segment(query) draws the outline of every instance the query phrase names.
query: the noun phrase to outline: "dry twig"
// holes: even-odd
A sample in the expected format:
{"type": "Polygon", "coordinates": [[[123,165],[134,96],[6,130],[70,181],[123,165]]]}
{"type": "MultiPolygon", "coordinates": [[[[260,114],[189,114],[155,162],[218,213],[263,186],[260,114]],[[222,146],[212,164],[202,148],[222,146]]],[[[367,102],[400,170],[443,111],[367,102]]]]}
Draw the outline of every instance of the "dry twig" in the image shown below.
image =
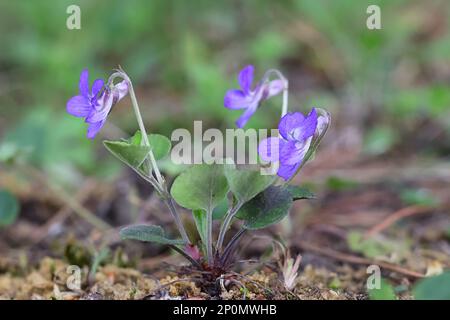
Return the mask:
{"type": "Polygon", "coordinates": [[[401,267],[397,265],[382,261],[373,260],[336,251],[332,249],[319,247],[299,240],[296,244],[303,249],[308,251],[312,251],[322,255],[330,257],[334,259],[346,262],[353,264],[366,265],[378,265],[382,268],[392,271],[397,272],[409,277],[418,278],[422,278],[426,276],[421,273],[401,267]]]}
{"type": "Polygon", "coordinates": [[[375,235],[386,229],[402,218],[418,214],[426,213],[431,212],[432,208],[424,206],[415,205],[413,206],[405,207],[395,212],[384,219],[379,223],[366,232],[365,237],[366,239],[375,235]]]}

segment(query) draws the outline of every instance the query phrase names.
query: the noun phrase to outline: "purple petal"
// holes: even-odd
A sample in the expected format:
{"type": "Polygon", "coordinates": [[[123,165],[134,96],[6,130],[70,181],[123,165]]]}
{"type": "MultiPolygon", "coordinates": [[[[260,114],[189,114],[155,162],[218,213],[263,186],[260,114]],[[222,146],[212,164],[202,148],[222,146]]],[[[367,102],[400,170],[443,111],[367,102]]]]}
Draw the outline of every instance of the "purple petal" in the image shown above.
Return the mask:
{"type": "Polygon", "coordinates": [[[314,135],[315,132],[317,127],[317,113],[315,108],[313,108],[303,122],[299,130],[293,135],[295,136],[297,140],[303,140],[308,138],[314,135]]]}
{"type": "Polygon", "coordinates": [[[254,70],[254,66],[250,65],[249,65],[245,67],[245,68],[241,70],[238,77],[238,81],[241,88],[244,93],[247,94],[250,92],[252,83],[253,81],[254,70]]]}
{"type": "Polygon", "coordinates": [[[300,163],[292,165],[286,165],[280,164],[277,174],[279,176],[282,178],[287,181],[288,180],[295,174],[300,165],[300,163]]]}
{"type": "Polygon", "coordinates": [[[262,160],[266,161],[271,162],[279,161],[279,152],[280,138],[276,137],[271,137],[261,141],[258,147],[258,152],[262,160]]]}
{"type": "Polygon", "coordinates": [[[98,96],[97,95],[103,87],[104,85],[104,81],[101,79],[96,79],[93,84],[92,87],[92,96],[94,97],[98,96]]]}
{"type": "Polygon", "coordinates": [[[84,69],[81,73],[79,83],[79,87],[80,95],[87,97],[89,96],[89,82],[88,77],[89,77],[88,73],[88,69],[84,69]]]}
{"type": "Polygon", "coordinates": [[[256,104],[251,104],[246,110],[238,119],[236,122],[237,127],[239,128],[243,128],[248,121],[255,112],[257,108],[258,105],[256,104]]]}
{"type": "Polygon", "coordinates": [[[300,112],[290,113],[286,114],[281,120],[279,124],[279,131],[282,136],[287,140],[292,141],[301,141],[305,140],[310,137],[315,133],[317,126],[317,113],[314,107],[306,118],[300,112]]]}
{"type": "Polygon", "coordinates": [[[316,131],[313,137],[313,139],[321,139],[330,125],[331,117],[329,113],[325,110],[320,108],[317,108],[316,110],[318,114],[316,131]]]}
{"type": "Polygon", "coordinates": [[[229,90],[226,94],[224,98],[224,105],[226,108],[233,109],[243,109],[248,107],[249,103],[247,97],[244,93],[244,92],[240,90],[235,89],[233,90],[229,90]]]}
{"type": "Polygon", "coordinates": [[[284,87],[284,82],[281,80],[272,80],[274,81],[270,81],[267,85],[267,94],[266,99],[267,99],[276,95],[277,95],[283,91],[284,87]]]}
{"type": "Polygon", "coordinates": [[[289,165],[293,165],[299,162],[300,158],[299,160],[296,143],[293,141],[284,141],[284,139],[280,145],[280,161],[282,164],[289,165]]]}
{"type": "Polygon", "coordinates": [[[117,102],[121,100],[121,99],[127,95],[128,91],[128,83],[124,80],[114,86],[113,91],[118,94],[117,99],[118,100],[114,102],[117,102]]]}
{"type": "Polygon", "coordinates": [[[105,91],[102,96],[98,99],[98,107],[93,109],[86,119],[86,122],[93,124],[105,120],[111,110],[113,103],[113,98],[114,98],[112,94],[106,91],[105,91]]]}
{"type": "Polygon", "coordinates": [[[305,118],[302,113],[298,112],[294,112],[296,113],[287,113],[280,121],[278,126],[279,132],[283,138],[287,140],[291,140],[293,139],[292,134],[293,130],[301,126],[305,118]]]}
{"type": "Polygon", "coordinates": [[[88,98],[84,96],[79,95],[73,97],[69,100],[68,101],[66,107],[67,112],[72,115],[78,117],[87,117],[93,109],[93,108],[88,98]]]}
{"type": "Polygon", "coordinates": [[[105,122],[106,121],[99,121],[101,122],[94,123],[90,123],[88,127],[87,136],[90,139],[94,139],[98,132],[100,131],[103,126],[105,122]]]}
{"type": "Polygon", "coordinates": [[[308,138],[308,139],[302,142],[286,141],[282,141],[280,145],[280,162],[285,165],[293,165],[302,162],[310,146],[312,138],[308,138]]]}

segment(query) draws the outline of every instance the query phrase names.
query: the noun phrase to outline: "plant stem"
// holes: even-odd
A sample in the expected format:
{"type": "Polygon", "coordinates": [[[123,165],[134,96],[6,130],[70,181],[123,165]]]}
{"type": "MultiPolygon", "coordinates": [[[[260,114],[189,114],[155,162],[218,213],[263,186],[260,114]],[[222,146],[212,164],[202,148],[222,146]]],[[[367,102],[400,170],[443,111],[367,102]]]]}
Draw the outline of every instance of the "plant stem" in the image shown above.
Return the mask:
{"type": "Polygon", "coordinates": [[[243,204],[242,202],[238,201],[234,207],[230,208],[230,209],[226,214],[223,222],[221,226],[218,238],[216,252],[220,252],[223,245],[223,240],[224,242],[225,235],[232,221],[232,220],[239,210],[243,204]]]}
{"type": "Polygon", "coordinates": [[[233,237],[227,245],[223,251],[223,255],[221,258],[221,262],[223,265],[227,265],[229,257],[235,245],[240,238],[247,230],[248,229],[242,228],[233,236],[233,237]]]}
{"type": "MultiPolygon", "coordinates": [[[[188,236],[174,204],[171,196],[167,189],[164,178],[161,174],[158,167],[152,149],[149,153],[150,168],[147,176],[138,170],[133,170],[139,175],[152,185],[157,191],[166,204],[174,219],[177,227],[184,241],[188,244],[190,243],[188,236]],[[155,173],[156,181],[152,174],[152,170],[155,173]]],[[[115,78],[121,78],[127,82],[129,88],[128,89],[137,121],[140,129],[144,145],[151,147],[145,126],[142,118],[137,100],[131,80],[123,70],[120,69],[111,75],[108,81],[108,85],[112,85],[115,78]]]]}
{"type": "Polygon", "coordinates": [[[183,250],[174,245],[169,245],[170,249],[171,248],[180,254],[190,262],[198,268],[200,269],[202,268],[199,262],[195,260],[187,253],[183,250]]]}
{"type": "MultiPolygon", "coordinates": [[[[138,124],[141,131],[143,140],[145,145],[151,147],[149,142],[148,137],[143,121],[138,104],[132,84],[129,78],[127,76],[125,80],[126,80],[129,86],[129,91],[131,100],[138,124]]],[[[150,161],[157,180],[162,186],[165,184],[164,179],[161,174],[158,167],[152,150],[150,150],[149,155],[150,161]]]]}
{"type": "Polygon", "coordinates": [[[139,170],[134,168],[132,168],[133,171],[146,181],[150,183],[156,190],[160,196],[164,193],[164,191],[161,187],[158,182],[153,176],[149,176],[143,173],[139,170]]]}
{"type": "Polygon", "coordinates": [[[265,72],[265,73],[262,79],[262,82],[268,81],[271,74],[275,74],[283,83],[284,84],[283,89],[283,100],[282,107],[281,118],[285,116],[287,114],[288,110],[288,81],[280,71],[276,69],[270,69],[265,72]]]}
{"type": "Polygon", "coordinates": [[[283,90],[283,100],[282,111],[281,118],[285,116],[287,114],[288,110],[288,82],[285,78],[285,86],[283,90]]]}
{"type": "Polygon", "coordinates": [[[206,219],[207,230],[206,235],[206,245],[207,257],[208,265],[212,265],[213,260],[213,256],[212,251],[213,251],[212,246],[212,211],[210,208],[207,212],[206,219]]]}
{"type": "MultiPolygon", "coordinates": [[[[265,72],[265,73],[262,78],[261,83],[265,83],[267,80],[268,82],[270,77],[273,73],[283,84],[283,94],[282,107],[280,119],[284,117],[288,112],[288,97],[289,83],[287,79],[279,70],[275,69],[270,69],[265,72]]],[[[274,174],[273,170],[271,174],[274,174]]]]}
{"type": "Polygon", "coordinates": [[[190,244],[190,241],[186,231],[179,215],[174,204],[173,199],[167,191],[164,192],[169,196],[165,197],[164,196],[164,201],[169,209],[175,221],[177,227],[182,237],[186,244],[190,244]]]}

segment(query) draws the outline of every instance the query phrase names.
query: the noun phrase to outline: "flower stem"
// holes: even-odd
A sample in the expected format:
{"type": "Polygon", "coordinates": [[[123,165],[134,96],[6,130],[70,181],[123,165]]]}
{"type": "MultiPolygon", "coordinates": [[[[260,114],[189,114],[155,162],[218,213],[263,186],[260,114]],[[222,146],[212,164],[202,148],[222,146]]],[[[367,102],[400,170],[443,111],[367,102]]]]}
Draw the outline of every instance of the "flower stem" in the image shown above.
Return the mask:
{"type": "Polygon", "coordinates": [[[285,86],[283,90],[283,100],[282,111],[281,118],[285,116],[287,114],[288,110],[288,82],[285,78],[285,86]]]}
{"type": "Polygon", "coordinates": [[[289,84],[287,79],[279,70],[275,69],[270,69],[268,70],[267,70],[262,79],[262,82],[268,81],[269,78],[271,74],[274,74],[277,78],[283,82],[283,100],[282,107],[281,118],[285,116],[287,114],[288,110],[288,94],[289,84]]]}
{"type": "MultiPolygon", "coordinates": [[[[177,227],[183,239],[183,240],[186,244],[190,244],[190,241],[186,231],[179,215],[174,204],[173,199],[170,195],[169,196],[164,198],[164,201],[169,209],[175,221],[177,227]]],[[[168,194],[167,190],[165,193],[167,193],[168,194]]]]}
{"type": "MultiPolygon", "coordinates": [[[[180,217],[176,209],[170,194],[167,190],[164,179],[160,172],[153,154],[152,150],[149,150],[149,155],[151,166],[155,173],[156,178],[164,194],[164,201],[169,209],[175,221],[177,227],[183,239],[186,243],[190,243],[189,239],[180,217]]],[[[147,133],[144,125],[140,111],[135,94],[132,84],[128,77],[125,78],[129,85],[129,91],[132,102],[133,107],[135,112],[139,127],[141,131],[144,143],[146,146],[150,146],[147,133]]]]}
{"type": "MultiPolygon", "coordinates": [[[[280,119],[284,117],[288,112],[288,97],[289,83],[287,79],[279,70],[275,69],[270,69],[265,72],[265,73],[262,79],[262,82],[268,81],[272,73],[273,74],[279,79],[279,80],[283,82],[283,92],[282,109],[280,119]]],[[[275,174],[273,171],[271,173],[275,174]]]]}
{"type": "MultiPolygon", "coordinates": [[[[128,76],[125,79],[129,86],[129,92],[133,107],[139,127],[141,131],[143,140],[145,145],[151,147],[149,142],[148,137],[143,121],[138,104],[132,84],[128,76]]],[[[149,151],[149,156],[153,171],[154,170],[157,181],[163,186],[165,182],[160,172],[158,167],[152,150],[149,151]]]]}
{"type": "MultiPolygon", "coordinates": [[[[180,217],[173,202],[173,199],[167,189],[164,177],[162,176],[158,167],[152,150],[150,149],[149,153],[150,169],[147,177],[138,170],[133,170],[136,172],[147,181],[153,185],[164,202],[165,202],[175,221],[177,228],[181,235],[184,241],[188,244],[190,243],[188,236],[180,217]],[[156,181],[152,174],[152,170],[155,173],[156,181]]],[[[145,146],[151,147],[145,126],[142,118],[137,100],[131,80],[125,72],[121,69],[120,69],[111,75],[108,81],[108,85],[112,85],[115,78],[121,78],[127,82],[129,88],[128,89],[137,121],[140,129],[143,141],[145,146]]]]}
{"type": "Polygon", "coordinates": [[[223,222],[220,229],[218,238],[216,252],[220,252],[223,245],[224,238],[226,233],[227,232],[232,220],[239,210],[243,204],[242,202],[238,202],[235,206],[230,209],[226,214],[223,222]]]}

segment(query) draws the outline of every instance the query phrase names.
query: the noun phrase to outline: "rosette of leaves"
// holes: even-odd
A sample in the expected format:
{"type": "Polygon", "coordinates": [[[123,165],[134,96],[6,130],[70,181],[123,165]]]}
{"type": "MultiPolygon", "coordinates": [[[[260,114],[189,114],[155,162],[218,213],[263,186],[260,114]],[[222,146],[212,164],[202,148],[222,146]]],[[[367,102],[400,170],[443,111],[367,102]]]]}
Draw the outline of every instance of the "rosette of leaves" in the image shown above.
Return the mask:
{"type": "Polygon", "coordinates": [[[266,228],[282,220],[288,213],[294,201],[302,199],[310,199],[315,196],[305,188],[290,186],[274,186],[275,179],[273,176],[261,175],[260,171],[251,170],[230,165],[221,165],[215,164],[209,165],[203,164],[201,165],[193,165],[175,179],[171,189],[171,195],[180,206],[191,210],[204,249],[208,258],[212,262],[213,241],[212,230],[213,211],[228,197],[228,212],[224,216],[220,215],[216,216],[223,224],[230,212],[235,211],[231,218],[235,217],[243,221],[243,228],[250,230],[266,228]]]}

